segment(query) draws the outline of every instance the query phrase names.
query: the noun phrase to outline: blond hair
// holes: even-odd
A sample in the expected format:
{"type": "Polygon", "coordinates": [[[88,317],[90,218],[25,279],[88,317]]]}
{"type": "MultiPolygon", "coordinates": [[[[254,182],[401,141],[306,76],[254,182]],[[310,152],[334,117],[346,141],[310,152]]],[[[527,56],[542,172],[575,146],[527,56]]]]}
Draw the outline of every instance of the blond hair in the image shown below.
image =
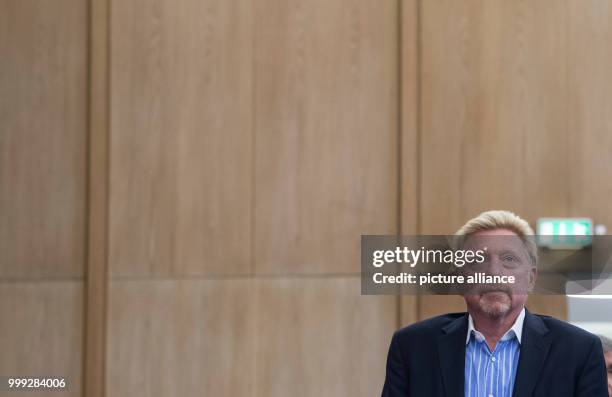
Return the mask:
{"type": "Polygon", "coordinates": [[[491,210],[482,213],[476,217],[470,220],[459,229],[455,234],[456,239],[455,244],[456,247],[461,247],[467,238],[472,234],[483,231],[497,229],[505,229],[517,234],[524,244],[526,251],[530,259],[535,267],[537,260],[537,247],[533,238],[534,234],[533,230],[526,221],[510,211],[500,210],[491,210]]]}

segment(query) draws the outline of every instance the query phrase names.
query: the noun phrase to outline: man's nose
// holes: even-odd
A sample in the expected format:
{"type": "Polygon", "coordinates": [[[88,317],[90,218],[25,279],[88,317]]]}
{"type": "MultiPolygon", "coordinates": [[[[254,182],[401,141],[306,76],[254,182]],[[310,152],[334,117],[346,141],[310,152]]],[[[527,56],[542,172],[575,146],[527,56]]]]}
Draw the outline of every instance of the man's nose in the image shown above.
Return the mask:
{"type": "Polygon", "coordinates": [[[498,257],[494,256],[490,260],[488,264],[487,269],[485,269],[486,274],[494,276],[497,275],[504,275],[504,271],[505,269],[502,262],[498,257]]]}

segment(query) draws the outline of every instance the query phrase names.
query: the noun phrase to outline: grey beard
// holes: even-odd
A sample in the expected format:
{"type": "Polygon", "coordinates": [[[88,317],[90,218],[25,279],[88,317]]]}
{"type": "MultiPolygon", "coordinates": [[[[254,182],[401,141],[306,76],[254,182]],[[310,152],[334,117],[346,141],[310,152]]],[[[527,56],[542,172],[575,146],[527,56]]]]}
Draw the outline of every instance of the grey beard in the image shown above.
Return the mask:
{"type": "Polygon", "coordinates": [[[511,305],[511,299],[507,294],[508,300],[498,301],[489,300],[486,296],[482,298],[478,301],[478,305],[481,311],[488,316],[492,318],[499,318],[505,315],[510,311],[511,305]]]}

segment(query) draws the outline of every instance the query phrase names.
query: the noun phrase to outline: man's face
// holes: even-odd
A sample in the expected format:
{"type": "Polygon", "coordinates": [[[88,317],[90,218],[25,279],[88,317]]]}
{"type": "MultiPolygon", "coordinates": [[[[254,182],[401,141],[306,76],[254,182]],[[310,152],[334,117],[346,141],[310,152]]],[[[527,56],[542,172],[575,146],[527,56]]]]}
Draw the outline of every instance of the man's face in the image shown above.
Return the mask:
{"type": "Polygon", "coordinates": [[[608,392],[610,397],[612,397],[612,351],[611,351],[604,353],[606,368],[607,368],[608,384],[608,392]]]}
{"type": "Polygon", "coordinates": [[[533,288],[537,274],[535,266],[530,259],[522,240],[513,232],[505,229],[495,229],[475,233],[467,238],[462,249],[475,251],[484,250],[484,260],[481,264],[474,262],[466,265],[462,272],[466,275],[481,273],[493,276],[514,276],[515,284],[477,284],[464,293],[464,297],[470,311],[477,311],[487,316],[495,318],[502,317],[517,308],[522,308],[525,304],[528,294],[533,288]]]}

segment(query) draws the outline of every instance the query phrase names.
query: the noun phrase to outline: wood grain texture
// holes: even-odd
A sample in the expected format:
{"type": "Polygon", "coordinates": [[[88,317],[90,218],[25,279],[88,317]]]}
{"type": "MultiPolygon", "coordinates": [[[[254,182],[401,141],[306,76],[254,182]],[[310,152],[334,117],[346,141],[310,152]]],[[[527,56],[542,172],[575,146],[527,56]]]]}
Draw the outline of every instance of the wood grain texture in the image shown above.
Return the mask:
{"type": "Polygon", "coordinates": [[[531,295],[528,300],[526,306],[532,313],[551,316],[561,320],[568,321],[567,297],[564,295],[531,295]]]}
{"type": "MultiPolygon", "coordinates": [[[[442,314],[458,312],[466,312],[466,306],[465,301],[462,296],[442,295],[428,295],[419,297],[419,306],[418,311],[420,320],[427,319],[442,314]]],[[[408,324],[405,320],[404,324],[408,324]]]]}
{"type": "Polygon", "coordinates": [[[106,326],[108,275],[108,218],[109,182],[109,94],[109,68],[110,0],[90,0],[90,63],[89,126],[88,203],[87,266],[85,299],[86,305],[84,374],[84,394],[88,397],[105,397],[106,326]]]}
{"type": "Polygon", "coordinates": [[[379,394],[382,389],[387,351],[393,332],[396,328],[396,300],[394,296],[361,296],[359,278],[301,279],[281,279],[259,280],[257,290],[256,397],[285,397],[289,390],[293,396],[371,396],[379,394]]]}
{"type": "Polygon", "coordinates": [[[53,278],[82,277],[84,256],[87,107],[87,3],[79,0],[63,0],[51,1],[0,1],[0,122],[0,279],[53,278]]]}
{"type": "Polygon", "coordinates": [[[401,190],[401,235],[414,235],[419,233],[419,207],[421,162],[420,157],[420,107],[419,103],[420,95],[420,64],[419,57],[420,47],[419,0],[401,0],[401,46],[400,50],[401,60],[401,88],[400,97],[401,107],[400,121],[401,145],[400,168],[401,176],[399,189],[401,190]]]}
{"type": "Polygon", "coordinates": [[[612,213],[610,203],[612,195],[612,119],[612,80],[609,75],[612,68],[612,53],[609,48],[612,37],[612,27],[610,23],[612,16],[612,6],[609,2],[589,1],[576,2],[568,1],[569,22],[568,27],[569,48],[568,61],[568,91],[567,99],[572,110],[569,114],[569,144],[572,149],[568,154],[567,158],[571,165],[568,181],[571,208],[574,215],[593,217],[595,222],[605,224],[610,235],[612,228],[612,213]]]}
{"type": "Polygon", "coordinates": [[[570,167],[565,156],[568,146],[567,65],[566,14],[565,3],[557,1],[528,2],[485,1],[428,1],[422,3],[422,152],[423,166],[421,195],[423,224],[422,233],[451,234],[468,219],[487,209],[511,209],[532,223],[538,216],[569,215],[567,173],[570,167]]]}
{"type": "Polygon", "coordinates": [[[402,295],[398,297],[400,309],[398,317],[398,329],[413,323],[422,319],[419,315],[420,301],[421,303],[420,297],[416,295],[402,295]]]}
{"type": "Polygon", "coordinates": [[[397,232],[398,152],[398,49],[397,1],[369,1],[319,0],[304,2],[296,0],[262,0],[256,2],[255,81],[255,120],[256,142],[255,175],[255,270],[259,273],[355,273],[359,271],[359,243],[361,234],[389,234],[397,232]]]}
{"type": "MultiPolygon", "coordinates": [[[[399,162],[400,166],[400,225],[400,235],[419,235],[420,223],[420,179],[421,175],[420,142],[420,59],[420,28],[419,15],[420,7],[419,0],[400,0],[401,42],[400,53],[401,58],[400,67],[400,78],[401,84],[400,101],[401,105],[400,124],[400,132],[401,150],[399,162]]],[[[399,325],[409,324],[418,320],[419,296],[398,296],[400,311],[398,318],[399,325]]]]}
{"type": "MultiPolygon", "coordinates": [[[[540,216],[574,216],[568,179],[572,165],[567,156],[570,149],[568,122],[571,107],[568,102],[567,62],[568,52],[567,30],[568,16],[565,3],[557,1],[528,2],[485,1],[462,1],[423,1],[421,13],[421,118],[421,149],[422,165],[420,197],[421,233],[453,234],[463,223],[483,211],[491,209],[505,209],[514,211],[532,223],[540,216]]],[[[424,318],[450,311],[466,310],[461,297],[426,296],[421,298],[419,309],[420,317],[424,318]]],[[[540,296],[535,299],[545,313],[557,315],[566,311],[565,302],[555,297],[540,296]]]]}
{"type": "Polygon", "coordinates": [[[297,279],[187,280],[141,281],[112,281],[110,289],[106,396],[204,395],[243,396],[283,396],[291,389],[299,396],[373,395],[379,392],[384,378],[385,359],[389,341],[396,325],[396,306],[394,297],[365,297],[360,295],[359,278],[297,279]]]}
{"type": "Polygon", "coordinates": [[[253,283],[248,280],[184,280],[178,281],[167,280],[163,281],[113,281],[110,286],[109,307],[107,372],[106,387],[108,397],[133,396],[251,396],[253,388],[255,324],[254,315],[253,283]]]}
{"type": "MultiPolygon", "coordinates": [[[[60,394],[64,396],[82,396],[82,385],[83,309],[83,282],[0,282],[0,318],[2,318],[2,331],[0,335],[0,373],[4,376],[52,376],[65,377],[69,385],[68,390],[60,394]]],[[[41,391],[33,393],[22,393],[29,396],[49,396],[48,392],[41,391]]]]}
{"type": "Polygon", "coordinates": [[[110,210],[110,269],[113,276],[233,274],[250,272],[252,111],[252,17],[250,1],[228,0],[189,0],[177,2],[169,0],[112,1],[111,69],[111,187],[110,210]]]}

